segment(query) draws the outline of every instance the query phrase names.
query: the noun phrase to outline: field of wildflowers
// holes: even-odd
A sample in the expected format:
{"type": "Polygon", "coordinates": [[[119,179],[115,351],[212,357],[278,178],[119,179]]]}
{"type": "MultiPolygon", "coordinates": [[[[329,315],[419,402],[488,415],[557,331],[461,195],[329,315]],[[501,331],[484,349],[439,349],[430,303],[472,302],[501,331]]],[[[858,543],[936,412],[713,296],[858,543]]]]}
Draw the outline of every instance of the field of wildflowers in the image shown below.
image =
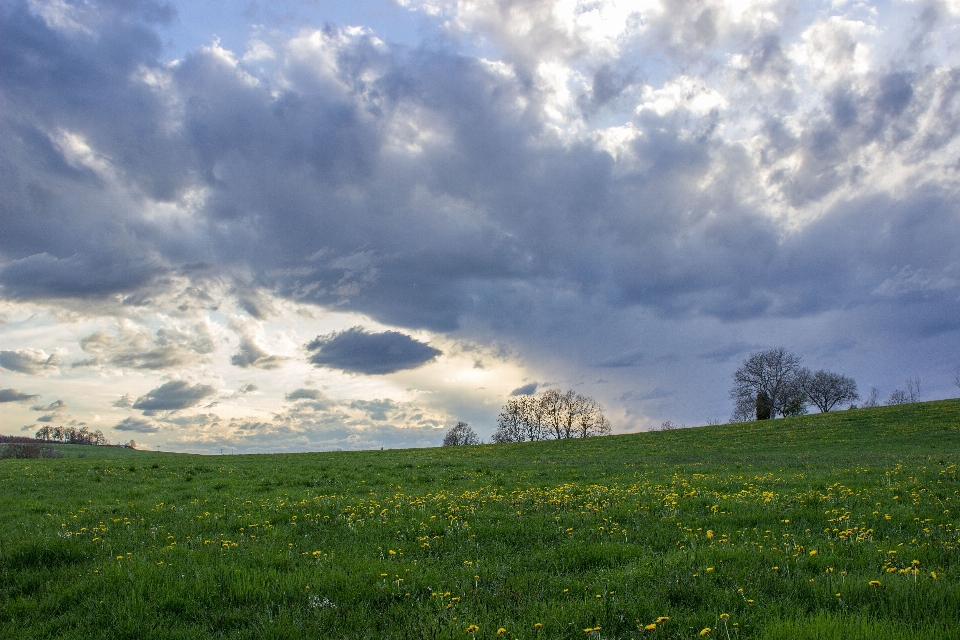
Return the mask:
{"type": "Polygon", "coordinates": [[[0,461],[0,637],[223,638],[960,638],[960,401],[941,401],[770,421],[583,440],[414,450],[211,457],[124,451],[107,457],[0,461]]]}

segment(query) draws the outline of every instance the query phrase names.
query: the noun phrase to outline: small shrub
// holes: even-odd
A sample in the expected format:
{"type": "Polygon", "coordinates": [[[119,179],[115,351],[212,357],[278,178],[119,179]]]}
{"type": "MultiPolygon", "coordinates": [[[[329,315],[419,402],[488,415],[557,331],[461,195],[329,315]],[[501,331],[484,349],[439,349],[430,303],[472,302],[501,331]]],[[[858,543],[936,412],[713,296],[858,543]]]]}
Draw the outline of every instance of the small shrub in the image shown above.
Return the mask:
{"type": "Polygon", "coordinates": [[[58,458],[63,455],[53,447],[37,442],[14,442],[0,445],[0,459],[27,459],[50,458],[58,458]]]}

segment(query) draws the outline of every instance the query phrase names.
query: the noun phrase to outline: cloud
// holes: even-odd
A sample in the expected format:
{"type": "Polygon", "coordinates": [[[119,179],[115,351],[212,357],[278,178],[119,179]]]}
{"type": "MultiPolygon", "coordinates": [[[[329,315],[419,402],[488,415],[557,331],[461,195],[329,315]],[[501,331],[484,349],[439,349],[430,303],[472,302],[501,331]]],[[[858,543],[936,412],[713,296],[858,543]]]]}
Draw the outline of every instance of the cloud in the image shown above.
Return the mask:
{"type": "Polygon", "coordinates": [[[153,423],[142,418],[128,417],[112,427],[118,431],[126,431],[140,433],[154,433],[159,431],[159,427],[153,423]]]}
{"type": "Polygon", "coordinates": [[[207,325],[203,322],[192,326],[167,326],[152,332],[128,323],[121,323],[115,333],[99,332],[92,333],[80,339],[80,347],[92,357],[73,366],[108,366],[133,369],[160,370],[186,367],[199,362],[215,350],[215,343],[207,325]]]}
{"type": "Polygon", "coordinates": [[[175,411],[195,406],[208,397],[216,393],[216,389],[212,386],[200,384],[192,385],[183,380],[176,380],[165,383],[137,399],[131,407],[143,411],[145,415],[154,415],[162,411],[175,411]]]}
{"type": "Polygon", "coordinates": [[[132,408],[134,401],[129,394],[125,394],[110,406],[120,408],[132,408]]]}
{"type": "Polygon", "coordinates": [[[510,393],[510,396],[533,395],[537,389],[540,385],[536,382],[532,382],[515,389],[510,393]]]}
{"type": "Polygon", "coordinates": [[[20,392],[19,389],[5,388],[0,390],[0,403],[17,402],[26,402],[40,397],[39,394],[29,394],[20,392]]]}
{"type": "Polygon", "coordinates": [[[240,342],[237,353],[232,356],[230,360],[233,365],[243,368],[252,367],[270,370],[279,368],[287,358],[269,354],[257,345],[250,336],[242,336],[240,342]]]}
{"type": "Polygon", "coordinates": [[[325,396],[318,390],[314,389],[299,388],[285,395],[285,399],[289,401],[294,401],[307,399],[308,400],[318,400],[325,396]]]}
{"type": "Polygon", "coordinates": [[[17,350],[0,350],[0,367],[19,373],[38,376],[58,373],[59,357],[55,354],[48,355],[45,351],[32,349],[21,349],[17,350]]]}
{"type": "Polygon", "coordinates": [[[308,359],[314,365],[339,369],[352,373],[360,373],[370,375],[387,374],[402,370],[415,368],[432,361],[443,352],[395,330],[372,334],[361,327],[354,327],[347,330],[319,336],[305,346],[307,350],[313,352],[308,359]]]}
{"type": "Polygon", "coordinates": [[[645,360],[645,355],[643,351],[639,349],[633,349],[606,358],[600,361],[596,366],[609,368],[624,367],[631,367],[640,365],[645,360]]]}

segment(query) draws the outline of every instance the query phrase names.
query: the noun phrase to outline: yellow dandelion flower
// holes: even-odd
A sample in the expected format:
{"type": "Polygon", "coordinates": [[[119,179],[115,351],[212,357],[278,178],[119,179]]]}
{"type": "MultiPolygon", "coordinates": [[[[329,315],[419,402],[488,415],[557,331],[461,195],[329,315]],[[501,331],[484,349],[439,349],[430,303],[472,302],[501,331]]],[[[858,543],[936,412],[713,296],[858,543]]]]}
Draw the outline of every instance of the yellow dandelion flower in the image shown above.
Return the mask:
{"type": "Polygon", "coordinates": [[[702,630],[699,634],[701,636],[706,636],[710,634],[712,630],[711,628],[707,627],[702,630]]]}
{"type": "Polygon", "coordinates": [[[818,551],[816,550],[812,550],[809,552],[809,556],[816,556],[818,553],[818,551]]]}
{"type": "Polygon", "coordinates": [[[396,551],[391,549],[391,550],[388,551],[389,555],[396,555],[396,551]]]}
{"type": "Polygon", "coordinates": [[[661,624],[670,620],[670,618],[666,616],[661,616],[656,620],[656,624],[661,624]]]}
{"type": "Polygon", "coordinates": [[[708,539],[712,540],[714,537],[714,533],[712,530],[708,530],[706,534],[707,539],[708,539]]]}
{"type": "Polygon", "coordinates": [[[647,631],[651,631],[656,630],[657,626],[655,623],[652,623],[647,625],[643,628],[647,631]]]}
{"type": "Polygon", "coordinates": [[[882,584],[880,581],[876,580],[871,580],[869,583],[870,586],[878,587],[883,585],[882,584]]]}
{"type": "Polygon", "coordinates": [[[541,629],[543,626],[543,624],[541,623],[536,623],[534,626],[535,629],[541,629]]]}
{"type": "Polygon", "coordinates": [[[720,619],[725,620],[729,619],[730,617],[731,616],[727,613],[723,613],[720,615],[720,619]]]}
{"type": "Polygon", "coordinates": [[[470,624],[466,629],[466,633],[474,633],[479,630],[478,626],[474,624],[470,624]]]}
{"type": "Polygon", "coordinates": [[[937,578],[937,573],[935,572],[931,572],[930,575],[931,578],[936,580],[937,578]]]}
{"type": "Polygon", "coordinates": [[[502,627],[497,629],[497,635],[499,635],[507,633],[506,629],[502,627]]]}

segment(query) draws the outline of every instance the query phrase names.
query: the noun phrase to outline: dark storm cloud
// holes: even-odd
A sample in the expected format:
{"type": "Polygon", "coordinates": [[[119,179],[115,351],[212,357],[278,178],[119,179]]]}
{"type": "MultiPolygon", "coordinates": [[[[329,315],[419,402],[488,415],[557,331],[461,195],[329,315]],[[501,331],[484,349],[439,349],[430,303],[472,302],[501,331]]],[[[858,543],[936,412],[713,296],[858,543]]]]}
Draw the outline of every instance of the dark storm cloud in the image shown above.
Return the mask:
{"type": "Polygon", "coordinates": [[[19,389],[5,388],[0,390],[0,403],[17,402],[27,402],[40,397],[39,394],[32,394],[22,393],[19,389]]]}
{"type": "Polygon", "coordinates": [[[201,384],[191,385],[186,381],[178,380],[168,382],[140,397],[133,403],[132,408],[142,410],[145,415],[154,415],[158,412],[165,411],[174,411],[195,406],[208,397],[216,393],[215,387],[201,384]]]}
{"type": "Polygon", "coordinates": [[[159,431],[159,427],[153,423],[142,418],[128,417],[123,420],[119,423],[114,425],[113,429],[119,431],[126,431],[140,433],[154,433],[159,431]]]}
{"type": "Polygon", "coordinates": [[[390,331],[372,334],[361,327],[354,327],[347,330],[319,336],[305,346],[308,351],[313,352],[308,359],[314,365],[344,370],[348,372],[375,375],[387,374],[402,370],[415,368],[432,361],[443,352],[400,332],[390,331]]]}

